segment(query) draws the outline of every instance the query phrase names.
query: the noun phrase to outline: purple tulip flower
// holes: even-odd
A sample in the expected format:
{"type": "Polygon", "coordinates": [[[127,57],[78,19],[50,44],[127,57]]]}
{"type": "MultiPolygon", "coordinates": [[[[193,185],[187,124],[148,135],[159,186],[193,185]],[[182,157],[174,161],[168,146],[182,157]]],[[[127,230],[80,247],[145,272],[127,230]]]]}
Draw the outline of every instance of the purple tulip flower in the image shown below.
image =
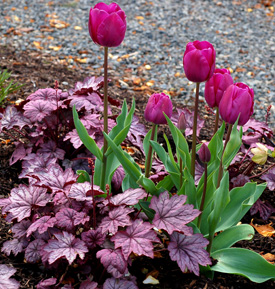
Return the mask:
{"type": "Polygon", "coordinates": [[[222,119],[228,123],[234,124],[240,114],[238,125],[243,126],[249,119],[253,113],[254,99],[254,91],[245,84],[243,83],[236,83],[229,86],[224,93],[222,98],[219,104],[219,112],[222,119]]]}
{"type": "Polygon", "coordinates": [[[185,74],[188,79],[189,80],[197,83],[206,81],[213,75],[215,67],[215,61],[216,53],[212,44],[206,41],[194,41],[187,44],[183,59],[183,62],[185,74]]]}
{"type": "Polygon", "coordinates": [[[116,47],[120,45],[124,38],[126,30],[126,16],[124,11],[120,8],[118,4],[114,3],[108,5],[102,2],[100,2],[90,9],[89,20],[88,24],[90,36],[95,43],[105,47],[116,47]]]}
{"type": "Polygon", "coordinates": [[[151,95],[149,99],[145,109],[144,116],[146,120],[155,124],[166,124],[167,122],[163,112],[170,118],[172,116],[172,112],[173,108],[172,103],[168,95],[167,95],[163,93],[156,93],[151,95]]]}
{"type": "Polygon", "coordinates": [[[205,99],[206,101],[211,108],[218,107],[221,99],[225,91],[229,86],[233,84],[233,79],[228,69],[215,69],[214,73],[210,79],[206,82],[205,87],[205,93],[204,91],[205,99]]]}

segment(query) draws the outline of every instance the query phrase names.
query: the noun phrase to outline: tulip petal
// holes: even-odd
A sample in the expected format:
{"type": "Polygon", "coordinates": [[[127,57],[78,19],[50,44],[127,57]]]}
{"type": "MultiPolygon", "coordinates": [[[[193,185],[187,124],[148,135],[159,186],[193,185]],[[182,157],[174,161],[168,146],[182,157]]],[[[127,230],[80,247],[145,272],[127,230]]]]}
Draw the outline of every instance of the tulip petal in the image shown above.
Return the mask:
{"type": "Polygon", "coordinates": [[[98,8],[93,9],[91,8],[89,16],[89,32],[91,37],[94,42],[100,45],[101,45],[98,40],[98,33],[97,35],[98,28],[104,19],[106,19],[109,15],[106,11],[97,9],[98,8]]]}
{"type": "Polygon", "coordinates": [[[107,3],[99,2],[101,3],[97,3],[94,7],[94,8],[98,8],[97,9],[106,11],[109,15],[110,14],[114,12],[116,12],[120,10],[121,10],[121,9],[118,4],[114,3],[112,3],[109,5],[105,4],[107,3]]]}
{"type": "Polygon", "coordinates": [[[115,47],[120,45],[124,38],[126,30],[126,26],[119,15],[116,13],[112,13],[106,18],[102,21],[97,30],[97,35],[98,43],[103,46],[108,47],[115,47]]]}
{"type": "Polygon", "coordinates": [[[197,82],[203,82],[207,80],[210,71],[210,67],[208,62],[204,55],[202,54],[200,50],[193,50],[184,56],[184,69],[186,76],[190,81],[197,82]]]}

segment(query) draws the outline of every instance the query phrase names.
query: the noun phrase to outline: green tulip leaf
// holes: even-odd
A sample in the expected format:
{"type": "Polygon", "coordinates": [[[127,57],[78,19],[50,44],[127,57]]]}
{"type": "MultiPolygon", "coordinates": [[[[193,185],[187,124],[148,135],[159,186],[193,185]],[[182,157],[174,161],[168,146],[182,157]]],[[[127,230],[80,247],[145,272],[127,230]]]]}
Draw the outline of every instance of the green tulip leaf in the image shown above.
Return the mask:
{"type": "Polygon", "coordinates": [[[90,176],[87,171],[83,170],[77,170],[76,172],[77,176],[78,174],[77,183],[83,183],[87,181],[87,182],[91,182],[90,176]]]}
{"type": "Polygon", "coordinates": [[[211,251],[211,253],[222,249],[229,248],[234,244],[239,241],[242,240],[250,240],[252,239],[254,235],[254,231],[253,227],[247,224],[243,224],[235,226],[234,226],[227,229],[218,234],[214,239],[211,251]]]}
{"type": "Polygon", "coordinates": [[[75,106],[73,108],[73,117],[75,126],[80,139],[88,150],[100,160],[102,161],[103,157],[103,155],[101,151],[98,147],[95,141],[89,135],[85,127],[81,122],[78,116],[75,106]]]}
{"type": "Polygon", "coordinates": [[[269,263],[261,256],[255,252],[247,249],[239,248],[227,248],[225,249],[219,250],[213,253],[212,257],[218,261],[217,264],[211,267],[211,270],[219,272],[239,275],[244,276],[248,278],[252,281],[256,283],[262,283],[269,280],[275,280],[275,265],[269,263]]]}

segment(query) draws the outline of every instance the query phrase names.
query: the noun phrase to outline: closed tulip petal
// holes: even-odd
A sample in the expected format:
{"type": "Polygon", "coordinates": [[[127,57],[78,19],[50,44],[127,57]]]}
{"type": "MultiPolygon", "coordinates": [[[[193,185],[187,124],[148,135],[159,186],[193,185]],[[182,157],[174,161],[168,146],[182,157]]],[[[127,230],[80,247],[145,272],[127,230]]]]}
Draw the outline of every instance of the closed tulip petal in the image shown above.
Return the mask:
{"type": "Polygon", "coordinates": [[[97,32],[97,38],[100,45],[108,47],[115,47],[120,45],[124,38],[124,37],[126,30],[126,26],[123,22],[120,16],[115,13],[113,13],[103,20],[99,26],[97,32]]]}
{"type": "Polygon", "coordinates": [[[99,25],[101,24],[103,20],[107,18],[109,15],[106,11],[97,9],[92,9],[92,7],[90,11],[89,26],[89,32],[91,37],[94,42],[100,45],[99,41],[98,40],[97,33],[99,25]]]}
{"type": "Polygon", "coordinates": [[[91,8],[89,18],[89,24],[88,22],[90,36],[95,43],[107,47],[115,47],[120,45],[123,40],[125,36],[126,28],[126,16],[123,10],[116,3],[112,3],[108,6],[106,3],[100,2],[93,7],[95,8],[91,8]]]}
{"type": "Polygon", "coordinates": [[[186,54],[184,61],[184,68],[186,76],[190,81],[195,82],[202,82],[206,80],[210,70],[210,68],[209,64],[207,60],[201,52],[200,50],[193,50],[186,54]]]}

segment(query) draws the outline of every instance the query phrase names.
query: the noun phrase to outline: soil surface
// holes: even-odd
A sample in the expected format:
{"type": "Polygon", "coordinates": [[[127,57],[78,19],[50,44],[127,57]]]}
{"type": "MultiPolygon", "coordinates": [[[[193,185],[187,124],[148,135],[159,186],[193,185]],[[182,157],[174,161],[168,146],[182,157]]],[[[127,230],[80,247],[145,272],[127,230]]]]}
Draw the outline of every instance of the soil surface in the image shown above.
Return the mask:
{"type": "MultiPolygon", "coordinates": [[[[20,84],[26,84],[16,94],[9,96],[9,98],[3,105],[3,107],[19,99],[24,99],[39,88],[54,87],[56,79],[59,83],[59,88],[63,90],[73,88],[76,81],[83,81],[85,77],[94,75],[98,77],[101,69],[83,69],[80,65],[73,68],[69,68],[65,65],[58,64],[58,58],[50,56],[44,55],[40,52],[26,51],[16,53],[12,48],[6,47],[0,47],[0,69],[8,69],[12,74],[12,79],[20,84]]],[[[260,284],[256,284],[243,277],[239,276],[223,274],[215,274],[215,278],[212,280],[204,276],[197,277],[192,274],[183,274],[178,267],[176,263],[172,261],[163,253],[163,257],[152,260],[144,257],[133,262],[131,273],[139,279],[138,284],[139,288],[173,289],[178,288],[214,288],[227,289],[248,288],[275,288],[274,282],[270,281],[260,284]],[[158,273],[157,277],[161,285],[143,285],[142,282],[145,279],[144,270],[148,272],[154,271],[158,273]]],[[[120,81],[118,75],[124,75],[124,79],[131,75],[131,70],[124,69],[123,72],[110,71],[110,95],[114,98],[122,99],[126,98],[129,104],[134,96],[137,106],[136,113],[142,121],[143,112],[149,95],[153,93],[149,86],[145,88],[137,84],[130,83],[126,85],[120,81]]],[[[22,283],[20,288],[36,288],[35,286],[41,279],[50,278],[51,274],[37,264],[33,265],[25,263],[22,255],[14,256],[7,256],[0,252],[0,264],[12,265],[17,271],[13,277],[22,283]]],[[[0,179],[1,183],[0,190],[0,198],[8,196],[9,192],[13,187],[18,185],[20,181],[17,177],[20,171],[20,164],[9,166],[9,158],[13,151],[13,144],[7,137],[1,134],[0,137],[0,179]]],[[[262,254],[268,253],[275,254],[275,246],[274,237],[264,237],[256,232],[253,240],[240,242],[236,246],[247,248],[262,254]]],[[[200,139],[210,139],[213,130],[212,125],[213,115],[204,109],[201,115],[206,121],[206,127],[201,131],[200,139]]],[[[0,248],[2,243],[11,237],[10,227],[2,217],[0,220],[0,248]]],[[[266,189],[261,198],[262,201],[267,201],[274,205],[275,201],[275,192],[266,189]]],[[[274,228],[275,220],[274,214],[267,221],[263,221],[257,214],[253,222],[259,224],[271,224],[274,228]]],[[[243,219],[243,223],[250,223],[252,218],[249,213],[243,219]]],[[[255,174],[259,172],[261,168],[256,168],[251,174],[255,174]]],[[[201,103],[202,110],[205,106],[201,103]]],[[[164,126],[161,130],[165,130],[164,126]]]]}

